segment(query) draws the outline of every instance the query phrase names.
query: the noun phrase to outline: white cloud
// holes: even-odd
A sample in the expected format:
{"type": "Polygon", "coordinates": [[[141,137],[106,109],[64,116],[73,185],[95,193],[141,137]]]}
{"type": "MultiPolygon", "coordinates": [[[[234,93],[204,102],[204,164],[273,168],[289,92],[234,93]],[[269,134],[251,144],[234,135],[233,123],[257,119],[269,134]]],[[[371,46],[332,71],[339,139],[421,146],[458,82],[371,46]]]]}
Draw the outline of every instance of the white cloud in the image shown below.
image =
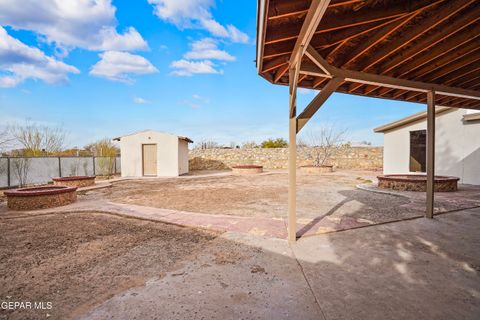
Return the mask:
{"type": "Polygon", "coordinates": [[[145,104],[149,103],[149,101],[141,97],[134,97],[133,101],[135,102],[133,103],[140,104],[145,104]]]}
{"type": "Polygon", "coordinates": [[[124,50],[128,51],[132,50],[147,49],[148,45],[135,28],[129,27],[122,33],[118,33],[116,29],[117,21],[115,17],[116,8],[111,4],[111,0],[32,0],[22,0],[21,4],[16,0],[1,0],[0,5],[0,24],[10,26],[16,29],[30,30],[42,35],[46,42],[53,43],[60,48],[60,52],[64,54],[72,47],[78,47],[90,50],[124,50]]]}
{"type": "Polygon", "coordinates": [[[216,37],[227,38],[234,42],[247,43],[249,39],[248,35],[242,32],[232,25],[231,24],[224,26],[214,19],[209,9],[215,4],[214,0],[148,0],[148,2],[154,6],[154,11],[157,16],[162,19],[170,22],[181,28],[191,28],[204,29],[208,31],[216,37]]]}
{"type": "Polygon", "coordinates": [[[0,69],[2,72],[0,78],[0,87],[13,87],[30,78],[41,80],[49,84],[60,83],[68,81],[68,73],[78,74],[79,70],[73,66],[64,63],[46,55],[37,48],[31,47],[14,38],[9,35],[4,28],[0,26],[0,69]]]}
{"type": "Polygon", "coordinates": [[[235,57],[223,50],[218,49],[217,44],[214,39],[209,38],[205,38],[197,41],[194,41],[191,45],[191,50],[182,56],[186,59],[197,60],[201,60],[210,59],[228,61],[234,61],[235,57]]]}
{"type": "Polygon", "coordinates": [[[312,94],[316,94],[320,91],[315,89],[298,88],[297,90],[299,94],[306,95],[312,94]]]}
{"type": "Polygon", "coordinates": [[[173,61],[170,66],[171,68],[175,69],[171,74],[178,76],[191,76],[194,74],[223,74],[223,70],[219,70],[215,69],[215,65],[211,61],[207,60],[199,61],[189,61],[182,59],[183,60],[173,61]]]}
{"type": "Polygon", "coordinates": [[[101,59],[91,68],[90,74],[96,76],[106,78],[110,80],[129,83],[133,83],[135,81],[128,76],[132,74],[146,74],[158,72],[158,71],[148,60],[141,56],[119,51],[108,51],[99,55],[101,59]]]}
{"type": "Polygon", "coordinates": [[[201,106],[209,103],[210,101],[209,99],[204,97],[197,94],[193,94],[192,97],[192,99],[186,99],[179,102],[180,104],[188,106],[192,108],[193,109],[197,109],[201,107],[201,106]]]}

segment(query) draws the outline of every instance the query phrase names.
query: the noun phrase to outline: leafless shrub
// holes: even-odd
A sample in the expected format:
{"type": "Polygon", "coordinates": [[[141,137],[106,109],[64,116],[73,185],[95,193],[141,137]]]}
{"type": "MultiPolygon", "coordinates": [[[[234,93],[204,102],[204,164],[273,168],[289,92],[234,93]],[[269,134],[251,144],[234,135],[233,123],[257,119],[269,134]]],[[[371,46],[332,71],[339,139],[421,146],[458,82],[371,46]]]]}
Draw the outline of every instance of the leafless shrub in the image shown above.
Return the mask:
{"type": "Polygon", "coordinates": [[[348,148],[349,144],[345,142],[346,130],[340,130],[332,125],[325,125],[327,126],[322,126],[318,132],[311,132],[307,135],[308,143],[304,143],[306,156],[312,160],[314,166],[318,166],[331,165],[331,159],[334,154],[342,149],[348,148]]]}
{"type": "Polygon", "coordinates": [[[28,175],[30,167],[30,158],[22,157],[18,157],[20,158],[12,158],[11,163],[12,163],[13,171],[18,180],[19,184],[21,187],[25,186],[28,182],[28,175]]]}

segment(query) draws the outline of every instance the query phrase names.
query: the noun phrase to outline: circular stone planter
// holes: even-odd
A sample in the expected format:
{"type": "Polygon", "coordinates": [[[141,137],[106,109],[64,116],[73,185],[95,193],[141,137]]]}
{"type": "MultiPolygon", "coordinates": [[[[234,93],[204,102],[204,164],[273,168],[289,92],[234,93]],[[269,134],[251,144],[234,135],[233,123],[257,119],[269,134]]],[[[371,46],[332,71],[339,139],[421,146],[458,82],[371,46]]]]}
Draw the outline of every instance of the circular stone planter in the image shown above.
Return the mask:
{"type": "Polygon", "coordinates": [[[328,165],[320,166],[316,166],[310,165],[312,166],[301,166],[300,168],[300,172],[310,174],[329,173],[333,172],[333,166],[328,165]]]}
{"type": "Polygon", "coordinates": [[[13,210],[32,210],[56,207],[66,205],[75,202],[77,198],[76,187],[60,186],[40,186],[42,187],[37,187],[17,189],[3,192],[7,197],[8,207],[13,210]]]}
{"type": "Polygon", "coordinates": [[[254,174],[262,173],[263,171],[263,166],[251,165],[242,165],[240,166],[236,166],[232,167],[232,172],[235,174],[243,175],[254,174]]]}
{"type": "Polygon", "coordinates": [[[95,176],[73,176],[69,177],[62,177],[52,178],[53,182],[54,180],[54,185],[63,186],[68,186],[77,187],[79,188],[84,187],[91,186],[95,184],[95,176]]]}
{"type": "MultiPolygon", "coordinates": [[[[406,174],[393,174],[391,175],[384,175],[378,176],[378,188],[397,190],[402,191],[411,191],[426,192],[426,175],[406,174]]],[[[439,192],[452,192],[458,190],[458,184],[459,178],[455,177],[441,176],[435,176],[434,181],[434,191],[439,192]]]]}

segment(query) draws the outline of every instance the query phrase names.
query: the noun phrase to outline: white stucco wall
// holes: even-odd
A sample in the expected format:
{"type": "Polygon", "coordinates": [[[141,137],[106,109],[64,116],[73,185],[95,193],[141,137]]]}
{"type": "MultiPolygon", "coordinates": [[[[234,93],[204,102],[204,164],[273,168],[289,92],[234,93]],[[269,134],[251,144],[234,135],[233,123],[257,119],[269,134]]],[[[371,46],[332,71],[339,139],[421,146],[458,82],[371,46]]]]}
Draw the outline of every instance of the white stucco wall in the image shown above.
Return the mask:
{"type": "MultiPolygon", "coordinates": [[[[436,143],[435,166],[437,175],[446,175],[461,177],[461,183],[480,185],[480,122],[463,122],[463,116],[468,111],[459,109],[454,111],[440,114],[436,116],[436,143]]],[[[421,130],[426,130],[426,121],[424,120],[399,128],[396,128],[384,134],[384,174],[409,173],[410,141],[410,131],[421,130]]]]}
{"type": "MultiPolygon", "coordinates": [[[[181,147],[179,141],[185,142],[183,140],[179,140],[178,136],[154,131],[145,131],[121,137],[120,141],[121,157],[122,166],[121,171],[123,177],[138,177],[143,175],[142,168],[142,144],[157,144],[157,176],[178,176],[180,172],[179,157],[181,147]]],[[[188,144],[186,157],[188,162],[188,144]]],[[[187,165],[187,173],[188,171],[188,163],[187,165]]]]}
{"type": "Polygon", "coordinates": [[[189,157],[188,142],[184,140],[179,140],[178,149],[178,153],[179,175],[185,174],[189,172],[189,157]]]}

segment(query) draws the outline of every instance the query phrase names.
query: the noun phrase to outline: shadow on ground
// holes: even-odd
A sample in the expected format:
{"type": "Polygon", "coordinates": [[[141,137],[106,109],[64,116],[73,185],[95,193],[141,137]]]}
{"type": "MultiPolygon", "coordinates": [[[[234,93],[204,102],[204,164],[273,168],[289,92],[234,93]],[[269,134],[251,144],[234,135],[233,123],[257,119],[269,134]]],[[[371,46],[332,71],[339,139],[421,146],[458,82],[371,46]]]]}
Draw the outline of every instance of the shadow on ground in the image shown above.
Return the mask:
{"type": "Polygon", "coordinates": [[[285,241],[235,233],[213,235],[202,231],[156,223],[96,214],[59,214],[17,219],[0,219],[0,273],[0,294],[2,301],[53,301],[53,310],[32,310],[0,311],[0,318],[16,319],[48,317],[52,319],[79,318],[86,319],[202,319],[408,319],[476,319],[480,313],[479,246],[480,211],[478,209],[439,216],[432,220],[420,219],[302,239],[291,247],[285,241]]]}

